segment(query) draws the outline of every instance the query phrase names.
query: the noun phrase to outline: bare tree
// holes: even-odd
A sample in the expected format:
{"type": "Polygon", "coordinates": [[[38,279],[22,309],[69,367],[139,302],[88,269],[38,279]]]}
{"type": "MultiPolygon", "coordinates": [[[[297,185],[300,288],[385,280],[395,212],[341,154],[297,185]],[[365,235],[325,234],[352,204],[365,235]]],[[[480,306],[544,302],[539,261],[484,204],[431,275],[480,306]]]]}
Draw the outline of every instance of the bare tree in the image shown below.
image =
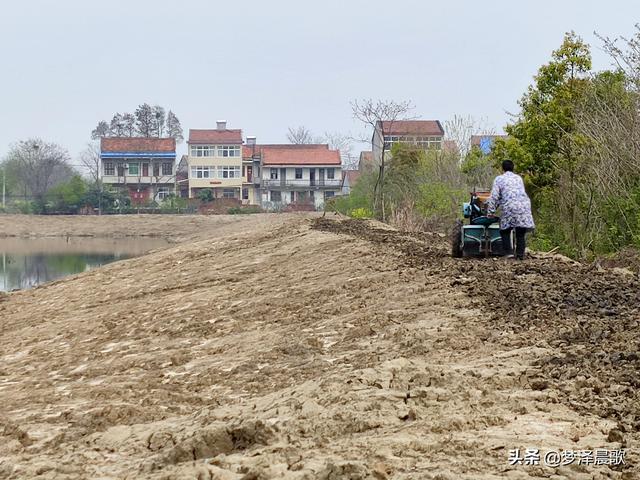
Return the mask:
{"type": "Polygon", "coordinates": [[[130,137],[134,137],[136,132],[135,124],[136,122],[135,116],[129,113],[126,113],[122,115],[123,128],[124,132],[124,136],[130,137]]]}
{"type": "Polygon", "coordinates": [[[288,129],[287,138],[290,143],[295,144],[308,144],[319,143],[310,130],[304,126],[297,127],[289,127],[288,129]]]}
{"type": "Polygon", "coordinates": [[[152,137],[154,134],[154,112],[152,107],[148,104],[144,103],[144,104],[139,105],[135,112],[136,124],[136,129],[138,136],[143,137],[152,137]]]}
{"type": "Polygon", "coordinates": [[[126,127],[123,116],[119,113],[115,113],[110,123],[110,136],[117,137],[121,137],[125,136],[125,131],[126,127]]]}
{"type": "Polygon", "coordinates": [[[374,189],[374,210],[380,213],[380,217],[385,221],[385,208],[384,191],[385,169],[385,158],[387,149],[387,144],[384,139],[388,132],[393,130],[393,124],[398,121],[411,119],[409,113],[414,109],[410,101],[389,101],[365,99],[360,101],[354,100],[351,104],[354,118],[372,129],[373,133],[371,142],[373,151],[380,149],[381,153],[378,177],[374,189]]]}
{"type": "Polygon", "coordinates": [[[184,140],[183,131],[179,120],[177,116],[170,110],[167,114],[166,127],[168,136],[175,139],[178,144],[184,140]]]}
{"type": "Polygon", "coordinates": [[[166,117],[165,110],[161,105],[155,105],[152,109],[153,113],[152,132],[155,136],[159,138],[163,137],[165,130],[166,117]]]}
{"type": "Polygon", "coordinates": [[[96,185],[99,181],[100,165],[100,146],[98,142],[87,143],[86,148],[80,153],[79,158],[80,165],[85,169],[89,177],[96,185]]]}
{"type": "Polygon", "coordinates": [[[45,142],[37,137],[26,141],[21,141],[11,149],[8,155],[8,162],[14,165],[17,179],[23,186],[26,193],[30,193],[39,203],[44,204],[44,197],[48,190],[58,184],[71,178],[74,172],[68,163],[69,155],[67,151],[58,145],[45,142]]]}
{"type": "Polygon", "coordinates": [[[351,136],[340,132],[325,132],[323,136],[320,139],[321,143],[325,143],[328,144],[330,149],[335,150],[339,150],[343,165],[346,167],[352,167],[357,161],[354,162],[353,155],[353,143],[351,136]]]}
{"type": "Polygon", "coordinates": [[[95,140],[100,138],[109,136],[110,134],[110,129],[109,124],[105,121],[100,121],[96,127],[91,133],[91,138],[95,140]]]}
{"type": "Polygon", "coordinates": [[[454,142],[462,160],[464,159],[471,149],[471,137],[474,135],[495,135],[495,128],[491,127],[487,119],[483,118],[477,119],[470,115],[464,116],[458,115],[454,115],[453,119],[444,121],[445,139],[454,142]]]}

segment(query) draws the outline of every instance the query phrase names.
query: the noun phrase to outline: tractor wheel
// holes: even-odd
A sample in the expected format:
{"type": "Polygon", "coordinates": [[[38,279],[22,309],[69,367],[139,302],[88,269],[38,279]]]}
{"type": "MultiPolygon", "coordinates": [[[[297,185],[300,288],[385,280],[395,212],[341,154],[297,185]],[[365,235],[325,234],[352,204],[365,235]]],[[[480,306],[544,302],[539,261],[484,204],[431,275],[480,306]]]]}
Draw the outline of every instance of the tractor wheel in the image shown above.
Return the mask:
{"type": "Polygon", "coordinates": [[[462,221],[458,220],[452,230],[451,235],[451,253],[452,257],[457,258],[463,257],[462,242],[462,236],[463,226],[462,221]]]}

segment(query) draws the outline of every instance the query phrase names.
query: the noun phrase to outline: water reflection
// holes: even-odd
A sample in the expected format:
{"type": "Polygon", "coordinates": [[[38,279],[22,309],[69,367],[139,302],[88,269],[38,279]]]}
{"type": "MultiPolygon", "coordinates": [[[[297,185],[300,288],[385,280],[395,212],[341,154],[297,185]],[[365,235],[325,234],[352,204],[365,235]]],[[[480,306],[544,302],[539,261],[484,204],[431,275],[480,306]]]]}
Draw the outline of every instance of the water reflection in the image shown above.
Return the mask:
{"type": "Polygon", "coordinates": [[[163,247],[168,244],[165,240],[154,238],[107,239],[70,237],[64,238],[55,237],[34,239],[12,238],[0,238],[1,263],[0,268],[0,291],[6,291],[31,288],[40,284],[93,269],[114,261],[141,255],[151,250],[163,247]]]}

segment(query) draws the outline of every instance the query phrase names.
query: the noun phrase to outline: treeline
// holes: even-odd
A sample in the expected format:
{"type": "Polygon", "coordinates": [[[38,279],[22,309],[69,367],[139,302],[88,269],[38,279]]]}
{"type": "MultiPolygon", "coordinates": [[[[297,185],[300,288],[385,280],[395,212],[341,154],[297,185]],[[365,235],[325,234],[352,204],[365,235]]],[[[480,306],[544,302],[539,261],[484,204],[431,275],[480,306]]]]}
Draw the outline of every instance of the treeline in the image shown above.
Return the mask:
{"type": "MultiPolygon", "coordinates": [[[[7,155],[0,160],[2,199],[0,212],[45,214],[52,213],[66,213],[71,214],[94,211],[105,213],[125,213],[133,211],[156,211],[179,212],[193,209],[187,202],[172,195],[161,201],[150,200],[134,207],[126,190],[121,191],[111,190],[101,184],[99,172],[100,166],[100,147],[98,141],[90,142],[73,163],[68,151],[61,146],[38,138],[33,138],[13,144],[7,155]]],[[[171,137],[180,142],[183,138],[182,128],[176,115],[170,109],[167,114],[163,107],[140,104],[133,114],[115,114],[110,122],[101,121],[91,133],[92,140],[111,136],[134,137],[171,137]]]]}
{"type": "Polygon", "coordinates": [[[516,121],[505,128],[510,138],[498,142],[491,157],[497,162],[505,158],[513,159],[524,178],[533,201],[537,220],[536,242],[543,248],[558,246],[566,253],[578,258],[617,251],[628,246],[640,247],[640,26],[637,24],[634,38],[602,39],[602,49],[609,54],[615,69],[596,72],[592,70],[590,47],[574,33],[567,34],[561,47],[553,53],[551,61],[540,69],[533,84],[520,100],[521,111],[516,121]]]}
{"type": "Polygon", "coordinates": [[[102,137],[164,137],[175,138],[178,143],[183,141],[183,130],[177,116],[170,109],[167,113],[165,108],[159,105],[152,106],[146,103],[138,106],[134,113],[115,113],[110,122],[102,120],[91,133],[92,139],[98,139],[102,137]]]}
{"type": "MultiPolygon", "coordinates": [[[[601,38],[603,50],[608,53],[616,68],[596,72],[592,70],[591,47],[573,32],[566,34],[563,43],[552,55],[550,62],[540,68],[532,84],[519,101],[520,111],[514,121],[504,128],[509,137],[497,139],[491,153],[485,155],[479,148],[470,148],[464,156],[442,152],[422,152],[406,145],[394,145],[383,185],[384,217],[403,226],[432,228],[449,224],[451,219],[460,215],[460,204],[474,186],[489,187],[502,160],[508,158],[515,162],[517,172],[522,175],[533,204],[537,228],[531,245],[541,249],[559,248],[563,252],[576,258],[584,258],[618,251],[629,246],[640,247],[640,26],[636,26],[635,35],[629,39],[601,38]]],[[[362,174],[350,196],[334,201],[333,208],[355,216],[381,215],[374,207],[380,176],[378,171],[362,174]]]]}
{"type": "Polygon", "coordinates": [[[348,196],[334,198],[326,207],[354,217],[364,218],[374,217],[383,218],[383,213],[379,209],[384,208],[384,218],[403,229],[411,231],[427,230],[432,231],[446,230],[460,214],[462,203],[468,199],[469,193],[474,187],[490,185],[497,172],[488,156],[482,154],[478,148],[472,148],[462,163],[458,149],[432,150],[425,150],[407,143],[395,143],[391,148],[392,159],[386,167],[384,185],[379,182],[379,171],[376,167],[363,171],[348,196]],[[380,196],[385,197],[382,205],[375,199],[380,196]]]}
{"type": "Polygon", "coordinates": [[[106,189],[96,177],[97,171],[91,171],[91,167],[99,165],[99,152],[89,147],[81,156],[88,172],[89,178],[84,177],[70,163],[70,157],[67,151],[58,145],[35,138],[20,142],[13,147],[0,166],[2,173],[3,203],[0,207],[0,212],[46,214],[109,213],[126,213],[139,210],[180,211],[190,208],[185,200],[171,196],[159,203],[153,201],[133,206],[127,191],[106,189]]]}

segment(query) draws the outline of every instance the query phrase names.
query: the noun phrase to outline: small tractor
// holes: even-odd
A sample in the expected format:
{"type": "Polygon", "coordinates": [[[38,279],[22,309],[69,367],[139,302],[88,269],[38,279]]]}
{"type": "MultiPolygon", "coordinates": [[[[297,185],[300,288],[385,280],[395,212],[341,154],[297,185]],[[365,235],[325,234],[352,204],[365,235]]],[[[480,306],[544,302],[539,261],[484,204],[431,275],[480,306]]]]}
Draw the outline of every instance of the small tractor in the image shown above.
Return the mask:
{"type": "Polygon", "coordinates": [[[464,224],[461,220],[457,221],[452,232],[451,243],[452,256],[458,258],[465,256],[502,256],[504,252],[500,232],[498,217],[487,215],[487,202],[490,196],[490,191],[478,190],[473,190],[470,201],[463,204],[463,216],[470,223],[464,224]]]}

